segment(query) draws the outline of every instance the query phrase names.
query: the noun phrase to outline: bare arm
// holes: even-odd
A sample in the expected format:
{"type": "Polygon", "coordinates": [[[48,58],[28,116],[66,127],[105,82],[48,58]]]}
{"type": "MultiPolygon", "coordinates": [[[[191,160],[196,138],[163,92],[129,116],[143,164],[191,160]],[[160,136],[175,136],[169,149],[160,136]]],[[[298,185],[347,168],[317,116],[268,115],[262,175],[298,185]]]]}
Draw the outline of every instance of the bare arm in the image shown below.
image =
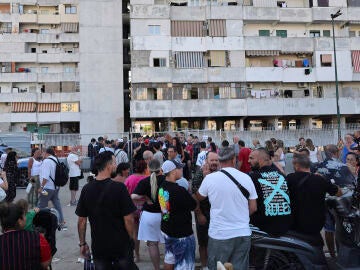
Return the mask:
{"type": "Polygon", "coordinates": [[[3,183],[0,185],[1,189],[2,187],[5,191],[8,190],[8,184],[6,176],[6,174],[3,170],[3,172],[1,172],[1,178],[3,179],[3,183]]]}
{"type": "Polygon", "coordinates": [[[28,177],[30,180],[31,176],[31,171],[33,164],[34,160],[33,162],[33,158],[29,158],[28,165],[28,177]]]}
{"type": "Polygon", "coordinates": [[[125,227],[127,231],[130,238],[134,237],[133,236],[134,220],[133,213],[130,214],[126,216],[124,216],[124,219],[125,227]]]}
{"type": "Polygon", "coordinates": [[[86,231],[87,221],[87,217],[79,217],[78,220],[78,233],[80,249],[80,253],[86,258],[89,248],[86,243],[86,231]]]}
{"type": "Polygon", "coordinates": [[[201,201],[205,199],[207,197],[202,196],[199,192],[196,192],[196,199],[199,201],[201,201]]]}
{"type": "Polygon", "coordinates": [[[251,199],[248,201],[249,207],[249,214],[251,215],[257,211],[257,204],[256,199],[251,199]]]}

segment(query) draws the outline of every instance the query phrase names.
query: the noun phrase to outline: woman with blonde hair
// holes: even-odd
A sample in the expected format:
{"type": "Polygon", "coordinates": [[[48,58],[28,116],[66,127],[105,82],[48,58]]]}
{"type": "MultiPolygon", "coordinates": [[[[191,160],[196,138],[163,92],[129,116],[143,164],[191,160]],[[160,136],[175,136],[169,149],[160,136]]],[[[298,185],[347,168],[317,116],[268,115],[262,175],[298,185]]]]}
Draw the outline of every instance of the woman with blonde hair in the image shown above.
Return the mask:
{"type": "Polygon", "coordinates": [[[146,241],[149,253],[155,270],[160,270],[160,261],[159,242],[164,243],[164,240],[160,230],[161,224],[161,217],[162,219],[161,211],[158,199],[158,191],[165,178],[161,173],[160,161],[156,159],[152,159],[148,165],[151,175],[148,177],[140,181],[130,197],[134,200],[145,199],[146,201],[143,206],[138,235],[138,240],[146,241]]]}

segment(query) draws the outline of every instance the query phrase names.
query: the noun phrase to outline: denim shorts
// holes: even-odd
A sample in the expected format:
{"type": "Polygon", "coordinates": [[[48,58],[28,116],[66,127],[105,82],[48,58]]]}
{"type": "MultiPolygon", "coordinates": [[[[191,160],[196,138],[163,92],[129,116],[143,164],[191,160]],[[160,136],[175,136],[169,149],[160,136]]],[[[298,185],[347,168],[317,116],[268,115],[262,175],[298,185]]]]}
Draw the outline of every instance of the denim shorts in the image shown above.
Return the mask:
{"type": "Polygon", "coordinates": [[[327,232],[335,232],[335,220],[333,215],[328,211],[326,211],[325,219],[324,230],[327,232]]]}
{"type": "Polygon", "coordinates": [[[195,238],[193,234],[187,237],[181,238],[177,238],[171,237],[162,232],[165,240],[165,254],[164,263],[174,265],[174,270],[191,270],[195,269],[195,238]]]}

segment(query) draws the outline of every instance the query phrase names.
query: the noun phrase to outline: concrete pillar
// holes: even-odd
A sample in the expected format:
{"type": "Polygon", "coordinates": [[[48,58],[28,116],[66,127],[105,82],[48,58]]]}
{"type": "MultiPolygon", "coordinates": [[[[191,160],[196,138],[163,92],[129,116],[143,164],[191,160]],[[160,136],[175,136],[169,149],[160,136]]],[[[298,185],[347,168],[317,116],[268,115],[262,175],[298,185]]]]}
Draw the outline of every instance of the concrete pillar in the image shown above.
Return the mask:
{"type": "Polygon", "coordinates": [[[279,119],[277,118],[272,118],[274,119],[270,119],[268,122],[268,126],[271,126],[275,129],[273,130],[278,130],[278,125],[279,119]]]}
{"type": "Polygon", "coordinates": [[[312,119],[311,117],[307,117],[301,120],[301,125],[305,127],[307,129],[312,129],[313,127],[312,123],[312,119]]]}
{"type": "Polygon", "coordinates": [[[244,131],[244,119],[240,119],[239,122],[239,129],[240,131],[244,131]]]}
{"type": "Polygon", "coordinates": [[[207,130],[208,128],[208,120],[204,120],[203,123],[203,127],[201,128],[207,130]]]}
{"type": "Polygon", "coordinates": [[[346,117],[340,117],[340,125],[341,129],[346,129],[346,117]]]}
{"type": "Polygon", "coordinates": [[[167,131],[171,131],[171,123],[172,119],[171,118],[167,118],[166,120],[167,124],[167,131]]]}

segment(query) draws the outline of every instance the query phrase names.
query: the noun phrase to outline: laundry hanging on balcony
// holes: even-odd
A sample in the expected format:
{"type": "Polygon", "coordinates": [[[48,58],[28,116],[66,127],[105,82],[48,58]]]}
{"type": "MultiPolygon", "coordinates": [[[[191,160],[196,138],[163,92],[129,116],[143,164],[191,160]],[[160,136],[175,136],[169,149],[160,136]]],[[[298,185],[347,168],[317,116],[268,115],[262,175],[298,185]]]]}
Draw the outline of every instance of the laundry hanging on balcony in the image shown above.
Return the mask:
{"type": "Polygon", "coordinates": [[[353,51],[351,52],[352,56],[352,62],[353,68],[353,72],[358,73],[360,73],[360,50],[356,50],[358,51],[353,51]]]}

